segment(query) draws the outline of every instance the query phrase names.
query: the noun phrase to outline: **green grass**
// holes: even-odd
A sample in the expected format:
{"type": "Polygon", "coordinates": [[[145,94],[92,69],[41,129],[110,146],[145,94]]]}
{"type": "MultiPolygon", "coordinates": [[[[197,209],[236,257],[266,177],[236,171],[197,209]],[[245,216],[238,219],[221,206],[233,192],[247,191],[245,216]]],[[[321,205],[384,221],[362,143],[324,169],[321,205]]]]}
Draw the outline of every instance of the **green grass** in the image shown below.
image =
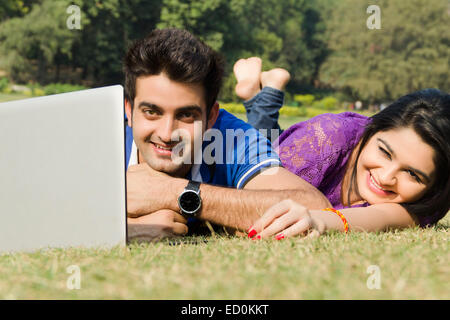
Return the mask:
{"type": "MultiPolygon", "coordinates": [[[[281,115],[279,118],[279,124],[282,130],[283,129],[284,130],[288,128],[292,125],[299,122],[305,121],[309,119],[308,117],[286,116],[285,116],[281,115]]],[[[246,114],[242,114],[237,113],[233,114],[240,119],[247,121],[247,119],[246,114]]]]}
{"type": "Polygon", "coordinates": [[[31,97],[21,93],[0,93],[0,103],[10,101],[29,98],[31,97]]]}
{"type": "Polygon", "coordinates": [[[133,244],[126,248],[101,249],[54,249],[32,253],[19,253],[0,256],[0,298],[5,299],[323,299],[450,299],[448,285],[450,278],[448,235],[450,219],[446,219],[435,228],[424,230],[416,228],[393,232],[377,233],[351,233],[347,236],[340,233],[331,233],[314,240],[288,239],[281,241],[252,241],[245,238],[227,238],[219,236],[188,238],[198,243],[180,242],[176,245],[166,242],[139,245],[133,244]],[[81,271],[81,289],[69,290],[66,283],[71,275],[66,269],[72,265],[78,265],[81,271]],[[381,289],[369,289],[366,284],[370,275],[367,271],[372,264],[380,268],[381,289]]]}
{"type": "MultiPolygon", "coordinates": [[[[280,241],[251,241],[245,238],[205,237],[185,238],[176,245],[166,242],[138,245],[134,244],[124,248],[102,249],[83,249],[79,248],[43,250],[33,253],[0,254],[0,299],[450,299],[449,234],[450,216],[446,216],[436,228],[423,230],[418,228],[386,233],[351,233],[347,236],[340,233],[331,233],[314,240],[305,241],[299,238],[280,241]],[[70,276],[66,269],[74,264],[80,268],[81,289],[70,290],[66,284],[70,276]],[[368,289],[367,282],[371,275],[367,271],[372,264],[380,268],[381,289],[368,289]]],[[[284,129],[295,123],[307,119],[296,117],[280,117],[280,124],[284,129]]],[[[246,115],[237,115],[244,120],[246,115]]],[[[0,100],[6,95],[0,95],[0,100]]]]}

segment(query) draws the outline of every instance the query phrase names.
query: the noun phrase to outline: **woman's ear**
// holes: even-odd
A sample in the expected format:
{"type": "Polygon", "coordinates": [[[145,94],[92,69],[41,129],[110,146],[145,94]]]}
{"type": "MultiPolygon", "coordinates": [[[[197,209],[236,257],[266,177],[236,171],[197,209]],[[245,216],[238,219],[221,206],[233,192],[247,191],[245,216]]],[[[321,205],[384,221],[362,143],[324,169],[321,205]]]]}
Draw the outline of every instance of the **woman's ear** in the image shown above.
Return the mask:
{"type": "Polygon", "coordinates": [[[127,99],[125,99],[125,111],[127,118],[127,123],[129,127],[132,127],[132,120],[131,122],[132,116],[132,109],[131,102],[127,99]]]}
{"type": "Polygon", "coordinates": [[[219,113],[219,106],[218,102],[215,102],[209,113],[209,115],[207,123],[207,128],[205,129],[209,129],[212,128],[216,121],[218,117],[219,113]]]}

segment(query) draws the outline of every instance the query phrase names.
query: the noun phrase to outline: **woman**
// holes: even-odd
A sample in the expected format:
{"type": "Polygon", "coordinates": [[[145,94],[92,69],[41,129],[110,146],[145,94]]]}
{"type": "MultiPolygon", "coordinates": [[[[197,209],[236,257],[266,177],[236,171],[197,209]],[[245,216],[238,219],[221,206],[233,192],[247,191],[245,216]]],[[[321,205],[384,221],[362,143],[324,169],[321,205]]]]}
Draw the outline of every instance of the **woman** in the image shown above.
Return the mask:
{"type": "MultiPolygon", "coordinates": [[[[250,237],[254,239],[273,237],[280,239],[307,233],[316,236],[327,230],[353,230],[376,231],[392,228],[403,228],[418,225],[424,227],[432,225],[445,216],[450,207],[450,95],[435,89],[427,89],[404,96],[371,118],[349,112],[338,114],[324,114],[294,125],[285,131],[274,143],[284,166],[322,191],[334,207],[332,215],[320,210],[310,210],[290,200],[283,201],[269,209],[248,231],[250,237]]],[[[283,96],[282,89],[289,79],[289,75],[285,70],[276,69],[261,74],[261,59],[251,58],[246,60],[242,59],[237,62],[234,69],[237,80],[236,93],[245,100],[249,123],[259,129],[278,128],[278,111],[282,104],[283,96]]]]}

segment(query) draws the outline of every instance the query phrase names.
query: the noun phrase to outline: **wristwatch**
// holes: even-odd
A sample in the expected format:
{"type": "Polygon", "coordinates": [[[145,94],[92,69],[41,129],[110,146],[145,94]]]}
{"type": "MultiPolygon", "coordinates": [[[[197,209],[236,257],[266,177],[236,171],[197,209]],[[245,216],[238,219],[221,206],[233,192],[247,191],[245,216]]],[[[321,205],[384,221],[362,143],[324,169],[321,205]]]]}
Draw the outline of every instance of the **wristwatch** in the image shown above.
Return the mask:
{"type": "Polygon", "coordinates": [[[182,214],[193,217],[197,216],[200,210],[202,203],[200,195],[200,182],[190,181],[189,182],[183,191],[178,198],[178,204],[182,214]]]}

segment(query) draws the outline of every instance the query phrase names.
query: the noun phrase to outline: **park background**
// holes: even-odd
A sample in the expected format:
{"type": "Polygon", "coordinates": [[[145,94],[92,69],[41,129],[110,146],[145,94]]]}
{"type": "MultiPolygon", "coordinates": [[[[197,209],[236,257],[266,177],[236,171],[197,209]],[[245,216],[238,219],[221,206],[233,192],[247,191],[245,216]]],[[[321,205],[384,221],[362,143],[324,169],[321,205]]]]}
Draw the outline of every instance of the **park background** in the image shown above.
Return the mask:
{"type": "MultiPolygon", "coordinates": [[[[390,102],[407,93],[429,87],[449,92],[450,28],[450,5],[448,0],[213,0],[201,1],[179,0],[73,0],[2,0],[0,4],[0,102],[114,84],[122,83],[122,58],[129,44],[155,28],[174,27],[187,29],[223,54],[227,62],[226,76],[220,97],[221,106],[245,119],[243,106],[234,94],[233,64],[237,59],[258,56],[263,59],[263,68],[284,67],[292,73],[280,119],[283,128],[321,113],[352,110],[371,115],[390,102]],[[366,12],[369,5],[377,5],[381,11],[381,29],[369,29],[367,21],[373,13],[366,12]],[[71,4],[80,7],[80,28],[73,28],[72,11],[67,11],[71,4]],[[361,110],[354,110],[356,100],[362,102],[361,110]]],[[[41,298],[226,299],[450,299],[448,284],[450,280],[448,234],[449,216],[434,228],[375,233],[330,234],[313,241],[294,240],[257,242],[215,235],[211,237],[116,248],[111,250],[89,249],[54,249],[32,253],[0,255],[0,298],[13,299],[41,298]],[[81,272],[81,287],[73,289],[70,284],[69,266],[77,266],[81,272]],[[371,270],[381,271],[381,286],[373,281],[371,270]]]]}
{"type": "Polygon", "coordinates": [[[362,101],[362,110],[367,110],[368,114],[378,111],[380,105],[388,103],[407,93],[431,87],[449,92],[450,22],[450,3],[446,0],[378,0],[374,1],[354,0],[208,0],[204,1],[174,0],[129,1],[119,0],[28,0],[3,0],[0,7],[0,101],[63,92],[84,88],[123,83],[122,59],[131,42],[144,36],[155,28],[175,27],[187,29],[221,53],[227,62],[225,81],[219,98],[223,106],[234,113],[246,113],[234,93],[235,80],[232,71],[233,64],[237,59],[258,56],[262,58],[264,71],[277,66],[285,68],[291,73],[291,80],[286,89],[285,107],[281,112],[282,116],[308,118],[324,112],[336,112],[353,109],[356,101],[362,101]],[[380,29],[368,29],[374,23],[373,12],[366,12],[369,5],[377,5],[380,9],[380,29]],[[68,9],[73,4],[79,7],[79,21],[74,18],[75,11],[68,9]]]}

